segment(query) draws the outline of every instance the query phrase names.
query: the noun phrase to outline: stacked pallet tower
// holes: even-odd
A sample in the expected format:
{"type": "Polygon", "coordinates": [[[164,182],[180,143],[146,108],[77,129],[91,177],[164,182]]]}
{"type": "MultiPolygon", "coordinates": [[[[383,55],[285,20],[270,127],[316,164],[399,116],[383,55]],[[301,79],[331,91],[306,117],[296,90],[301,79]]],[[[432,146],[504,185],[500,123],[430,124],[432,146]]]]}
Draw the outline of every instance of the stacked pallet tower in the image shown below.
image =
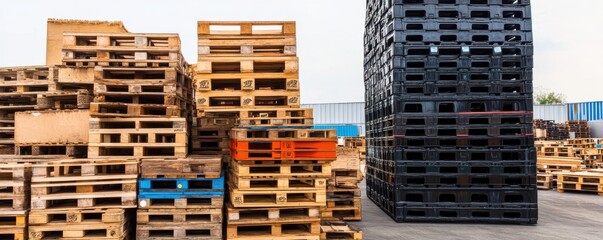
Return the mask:
{"type": "Polygon", "coordinates": [[[226,229],[227,239],[320,239],[320,208],[326,206],[326,194],[327,180],[331,174],[331,162],[336,158],[336,136],[333,130],[310,130],[313,123],[312,109],[299,108],[299,79],[295,22],[202,22],[198,23],[199,55],[195,78],[196,124],[193,128],[191,151],[198,154],[223,153],[226,157],[229,199],[226,204],[226,229]]]}
{"type": "Polygon", "coordinates": [[[365,41],[365,75],[367,131],[367,195],[395,220],[401,222],[479,222],[535,224],[537,220],[536,173],[536,160],[532,130],[532,83],[533,53],[530,2],[526,0],[410,0],[382,1],[372,0],[367,2],[367,11],[365,41]]]}
{"type": "Polygon", "coordinates": [[[198,22],[199,41],[198,60],[195,78],[196,118],[191,147],[192,153],[207,154],[219,153],[228,154],[230,145],[229,130],[236,126],[254,126],[259,127],[282,126],[312,126],[312,109],[300,108],[298,60],[296,53],[295,23],[269,22],[198,22]],[[272,31],[261,27],[278,25],[283,29],[272,31]],[[232,26],[239,29],[232,31],[218,29],[225,26],[232,26]]]}
{"type": "Polygon", "coordinates": [[[323,218],[336,218],[348,221],[358,221],[362,219],[361,191],[358,184],[363,179],[363,175],[360,169],[361,162],[359,150],[356,147],[358,143],[352,143],[347,138],[345,146],[338,146],[337,153],[337,158],[332,165],[332,174],[328,180],[327,199],[327,207],[320,212],[323,218]]]}

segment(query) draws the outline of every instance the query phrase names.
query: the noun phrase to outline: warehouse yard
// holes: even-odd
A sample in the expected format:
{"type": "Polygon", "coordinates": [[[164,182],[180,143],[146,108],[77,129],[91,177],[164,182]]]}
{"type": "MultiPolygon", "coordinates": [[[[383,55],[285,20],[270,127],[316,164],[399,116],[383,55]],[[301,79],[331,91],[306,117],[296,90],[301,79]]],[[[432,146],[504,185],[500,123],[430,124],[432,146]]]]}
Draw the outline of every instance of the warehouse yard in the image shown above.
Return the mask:
{"type": "MultiPolygon", "coordinates": [[[[595,194],[565,193],[560,193],[553,190],[539,192],[539,221],[537,225],[462,224],[442,224],[408,223],[400,224],[395,222],[363,195],[363,220],[357,224],[362,228],[365,239],[399,239],[412,240],[435,239],[462,239],[467,240],[471,239],[482,240],[512,239],[516,240],[531,239],[545,239],[549,240],[556,239],[601,239],[601,228],[603,224],[603,198],[595,194]]],[[[365,189],[364,182],[361,187],[365,189]]]]}

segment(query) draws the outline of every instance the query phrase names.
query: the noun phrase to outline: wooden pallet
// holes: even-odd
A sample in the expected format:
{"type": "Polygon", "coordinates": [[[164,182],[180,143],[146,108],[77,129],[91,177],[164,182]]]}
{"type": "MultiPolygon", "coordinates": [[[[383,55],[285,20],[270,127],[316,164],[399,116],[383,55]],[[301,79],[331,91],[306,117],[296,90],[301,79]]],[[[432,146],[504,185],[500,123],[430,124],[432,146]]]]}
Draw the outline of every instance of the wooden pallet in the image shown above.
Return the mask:
{"type": "Polygon", "coordinates": [[[180,40],[178,35],[174,34],[146,34],[124,33],[101,34],[89,33],[66,33],[63,37],[63,56],[62,63],[68,66],[86,67],[103,66],[132,67],[176,67],[183,68],[186,64],[183,57],[180,52],[180,40]]]}
{"type": "Polygon", "coordinates": [[[281,207],[304,206],[308,207],[313,206],[326,206],[326,193],[324,189],[314,190],[279,190],[267,191],[245,190],[240,190],[230,183],[230,200],[234,207],[281,207]]]}
{"type": "Polygon", "coordinates": [[[25,240],[27,236],[27,229],[24,227],[18,227],[20,228],[15,227],[11,227],[6,229],[0,228],[0,237],[2,237],[2,239],[11,240],[25,240]]]}
{"type": "Polygon", "coordinates": [[[295,22],[212,22],[200,21],[198,24],[199,46],[199,60],[203,60],[209,57],[248,56],[292,56],[296,55],[296,51],[295,22]],[[237,29],[218,29],[223,26],[232,26],[237,29]]]}
{"type": "Polygon", "coordinates": [[[242,58],[236,57],[234,58],[207,58],[197,64],[195,83],[195,90],[198,95],[214,95],[210,92],[217,91],[222,91],[230,89],[243,92],[251,92],[260,90],[277,90],[296,91],[299,93],[298,61],[297,57],[244,57],[242,58]],[[245,76],[240,75],[245,72],[245,76]]]}
{"type": "Polygon", "coordinates": [[[115,240],[120,240],[125,239],[128,235],[128,229],[126,223],[93,223],[69,224],[49,224],[38,226],[29,226],[29,240],[56,239],[67,239],[82,240],[87,239],[94,240],[98,239],[115,240]]]}
{"type": "Polygon", "coordinates": [[[539,151],[539,155],[542,156],[564,157],[574,157],[575,153],[574,148],[570,147],[564,147],[553,146],[549,147],[542,147],[541,151],[539,151]]]}
{"type": "Polygon", "coordinates": [[[594,192],[598,193],[599,195],[603,196],[603,174],[594,172],[560,172],[557,176],[557,190],[560,192],[571,191],[594,192]]]}
{"type": "Polygon", "coordinates": [[[228,223],[227,228],[227,239],[233,239],[258,240],[263,239],[318,239],[318,235],[320,234],[320,220],[317,218],[301,218],[296,220],[276,221],[256,221],[252,223],[238,223],[234,224],[228,223]]]}
{"type": "Polygon", "coordinates": [[[43,225],[51,223],[56,224],[60,223],[65,224],[77,224],[94,222],[103,223],[122,223],[126,221],[126,213],[124,209],[105,209],[100,208],[96,209],[87,209],[79,210],[75,209],[69,210],[34,210],[29,213],[29,225],[32,226],[43,225]]]}
{"type": "Polygon", "coordinates": [[[223,93],[221,95],[209,97],[196,96],[196,108],[200,110],[211,109],[255,108],[258,107],[285,107],[298,108],[300,105],[300,98],[298,93],[278,92],[271,91],[264,93],[259,92],[256,94],[263,94],[259,96],[227,96],[230,95],[242,95],[235,91],[230,92],[226,91],[220,91],[215,94],[223,93]]]}
{"type": "Polygon", "coordinates": [[[134,117],[132,118],[141,117],[182,117],[186,116],[182,114],[182,109],[178,106],[174,105],[152,104],[139,104],[117,103],[102,103],[94,102],[90,104],[90,108],[91,116],[96,117],[105,117],[109,118],[114,117],[134,117]]]}
{"type": "Polygon", "coordinates": [[[363,238],[362,231],[354,225],[350,225],[344,221],[336,220],[322,220],[321,223],[321,240],[362,240],[363,238]]]}
{"type": "Polygon", "coordinates": [[[537,165],[538,169],[547,171],[560,170],[575,171],[579,171],[582,167],[582,160],[578,158],[558,157],[537,157],[537,165]]]}
{"type": "Polygon", "coordinates": [[[56,179],[57,181],[73,179],[90,181],[88,180],[111,180],[129,178],[135,179],[139,172],[137,159],[126,159],[67,159],[51,161],[45,163],[41,163],[33,165],[33,174],[32,181],[38,183],[51,181],[56,179]],[[87,176],[90,178],[81,178],[87,176]]]}
{"type": "Polygon", "coordinates": [[[187,124],[185,118],[107,118],[109,119],[90,118],[90,131],[89,156],[93,157],[114,156],[149,157],[185,157],[186,153],[187,134],[186,129],[187,124]]]}
{"type": "Polygon", "coordinates": [[[36,210],[51,209],[67,209],[98,208],[102,207],[111,208],[132,208],[136,206],[136,196],[138,172],[137,161],[131,160],[127,163],[119,163],[119,161],[103,160],[96,161],[97,160],[61,160],[33,167],[35,175],[32,179],[32,185],[31,189],[32,195],[32,209],[36,210]]]}
{"type": "Polygon", "coordinates": [[[234,187],[240,190],[253,190],[262,191],[285,190],[303,190],[322,189],[326,189],[327,182],[327,178],[303,177],[289,177],[285,176],[273,177],[268,176],[262,177],[242,177],[233,171],[229,171],[229,179],[234,187]]]}
{"type": "Polygon", "coordinates": [[[61,143],[50,143],[46,144],[20,144],[15,147],[15,154],[21,156],[44,157],[57,157],[61,158],[76,157],[82,158],[87,156],[87,143],[59,144],[61,143]]]}
{"type": "Polygon", "coordinates": [[[347,200],[352,199],[357,197],[361,197],[361,190],[359,187],[350,189],[351,188],[342,188],[330,187],[328,188],[327,189],[327,196],[329,200],[333,200],[342,199],[347,200]]]}
{"type": "MultiPolygon", "coordinates": [[[[0,214],[0,231],[5,230],[26,228],[27,224],[27,220],[28,212],[29,211],[23,210],[19,211],[1,211],[0,214]]],[[[2,234],[1,231],[0,234],[2,234]]]]}
{"type": "Polygon", "coordinates": [[[237,173],[238,176],[243,177],[263,177],[268,176],[291,177],[306,177],[327,178],[331,176],[331,163],[323,161],[284,161],[280,160],[270,161],[238,161],[231,159],[230,164],[231,170],[237,173]]]}
{"type": "Polygon", "coordinates": [[[214,114],[209,112],[208,116],[198,117],[193,118],[195,121],[194,126],[198,128],[224,128],[231,129],[235,126],[236,122],[237,115],[231,115],[227,113],[223,115],[218,112],[214,114]]]}
{"type": "Polygon", "coordinates": [[[162,197],[154,196],[151,198],[141,195],[138,199],[139,204],[138,205],[138,209],[187,209],[210,208],[221,209],[224,203],[224,197],[222,196],[219,197],[213,196],[166,196],[162,197]]]}
{"type": "Polygon", "coordinates": [[[549,190],[553,188],[554,176],[553,174],[549,173],[538,173],[537,178],[537,185],[538,189],[543,190],[549,190]]]}
{"type": "Polygon", "coordinates": [[[0,166],[0,186],[0,213],[6,211],[14,211],[27,210],[30,205],[30,193],[31,171],[31,164],[7,163],[6,164],[2,163],[0,166]]]}
{"type": "Polygon", "coordinates": [[[280,207],[258,208],[235,208],[232,204],[228,203],[226,208],[227,212],[226,215],[228,224],[233,225],[241,223],[245,224],[256,223],[257,221],[266,222],[272,221],[276,222],[280,221],[306,219],[315,219],[320,217],[320,209],[317,207],[280,207]]]}
{"type": "Polygon", "coordinates": [[[37,110],[54,109],[89,109],[92,98],[87,89],[82,89],[77,91],[56,91],[48,92],[41,94],[37,94],[36,107],[37,110]]]}
{"type": "Polygon", "coordinates": [[[358,221],[362,220],[362,206],[360,197],[356,197],[348,199],[327,198],[327,207],[321,209],[321,218],[335,218],[343,220],[350,221],[348,220],[358,221]]]}
{"type": "Polygon", "coordinates": [[[219,178],[221,174],[222,157],[217,155],[213,156],[205,156],[193,155],[186,158],[172,159],[142,159],[140,169],[141,167],[141,177],[144,178],[219,178]]]}
{"type": "Polygon", "coordinates": [[[359,183],[363,178],[358,166],[358,169],[333,169],[331,178],[329,180],[329,186],[341,188],[357,188],[359,183]]]}
{"type": "Polygon", "coordinates": [[[222,209],[150,209],[146,210],[137,210],[137,225],[153,225],[155,226],[181,224],[191,224],[222,223],[222,209]]]}
{"type": "Polygon", "coordinates": [[[44,81],[49,79],[49,66],[20,66],[18,67],[4,67],[0,68],[0,85],[11,84],[17,82],[24,82],[40,80],[40,81],[44,81]]]}
{"type": "Polygon", "coordinates": [[[160,222],[158,224],[148,225],[137,225],[136,233],[137,239],[160,240],[177,240],[181,239],[194,240],[218,240],[222,239],[222,223],[188,223],[184,224],[180,223],[174,224],[168,224],[160,222]]]}

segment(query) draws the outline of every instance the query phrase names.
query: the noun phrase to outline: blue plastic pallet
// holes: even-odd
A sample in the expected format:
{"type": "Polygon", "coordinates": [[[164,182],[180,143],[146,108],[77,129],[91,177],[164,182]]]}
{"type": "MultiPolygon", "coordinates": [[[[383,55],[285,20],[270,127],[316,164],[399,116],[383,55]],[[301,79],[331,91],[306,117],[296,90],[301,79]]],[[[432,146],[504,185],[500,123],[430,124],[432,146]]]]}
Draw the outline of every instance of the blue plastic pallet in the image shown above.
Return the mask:
{"type": "Polygon", "coordinates": [[[181,193],[192,194],[219,193],[223,194],[225,182],[223,174],[220,178],[165,178],[143,179],[139,179],[139,193],[163,193],[168,194],[181,193]],[[199,186],[200,183],[203,186],[199,186]]]}
{"type": "Polygon", "coordinates": [[[201,198],[224,197],[224,191],[209,191],[205,192],[140,192],[138,196],[139,199],[171,199],[192,198],[201,198]]]}

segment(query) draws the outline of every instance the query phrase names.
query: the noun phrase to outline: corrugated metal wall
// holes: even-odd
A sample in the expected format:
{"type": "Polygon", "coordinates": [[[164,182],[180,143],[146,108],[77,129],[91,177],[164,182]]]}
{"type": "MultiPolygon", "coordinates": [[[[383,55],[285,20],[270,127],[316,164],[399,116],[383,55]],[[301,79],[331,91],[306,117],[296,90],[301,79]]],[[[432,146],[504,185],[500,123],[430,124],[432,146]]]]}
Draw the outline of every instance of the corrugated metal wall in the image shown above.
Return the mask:
{"type": "Polygon", "coordinates": [[[558,123],[563,123],[568,120],[568,108],[567,104],[555,104],[553,105],[534,105],[534,119],[553,120],[558,123]]]}
{"type": "Polygon", "coordinates": [[[365,136],[365,107],[364,102],[352,102],[350,103],[332,103],[310,104],[302,104],[302,107],[307,108],[314,108],[314,123],[317,125],[327,125],[350,124],[357,125],[359,128],[360,135],[365,136]]]}
{"type": "Polygon", "coordinates": [[[569,120],[583,120],[592,121],[603,120],[603,102],[599,101],[599,102],[572,103],[568,104],[568,113],[569,120]]]}

